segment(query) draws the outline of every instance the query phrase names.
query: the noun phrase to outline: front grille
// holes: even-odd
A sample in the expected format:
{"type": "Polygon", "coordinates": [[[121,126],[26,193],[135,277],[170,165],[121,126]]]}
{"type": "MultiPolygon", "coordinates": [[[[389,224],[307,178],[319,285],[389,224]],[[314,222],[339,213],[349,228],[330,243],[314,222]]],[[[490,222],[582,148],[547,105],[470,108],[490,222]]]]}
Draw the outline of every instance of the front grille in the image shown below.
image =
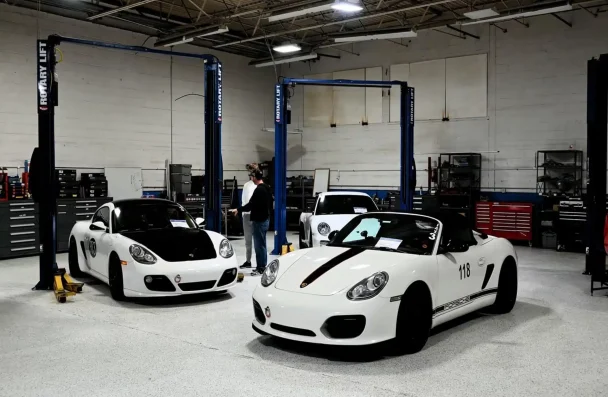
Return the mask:
{"type": "Polygon", "coordinates": [[[210,289],[214,287],[216,282],[216,280],[213,280],[209,281],[196,282],[186,283],[182,283],[178,284],[181,290],[184,291],[198,291],[210,289]]]}
{"type": "Polygon", "coordinates": [[[147,288],[152,291],[171,292],[176,291],[175,287],[167,277],[162,275],[151,276],[153,281],[147,284],[144,277],[144,282],[147,288]]]}
{"type": "Polygon", "coordinates": [[[254,313],[255,317],[259,323],[260,322],[263,326],[265,324],[266,320],[264,313],[261,307],[258,302],[254,299],[253,302],[254,313]]]}
{"type": "Polygon", "coordinates": [[[270,327],[276,330],[288,333],[302,336],[306,336],[315,337],[316,335],[313,331],[305,329],[298,328],[286,326],[274,323],[271,323],[270,327]]]}
{"type": "Polygon", "coordinates": [[[229,269],[224,272],[220,279],[218,283],[218,287],[232,283],[236,278],[237,276],[237,270],[238,269],[234,268],[233,269],[229,269]]]}
{"type": "Polygon", "coordinates": [[[362,334],[366,324],[366,318],[362,315],[353,315],[349,316],[337,316],[331,317],[326,321],[321,329],[322,331],[327,337],[335,339],[346,339],[358,337],[362,334]]]}

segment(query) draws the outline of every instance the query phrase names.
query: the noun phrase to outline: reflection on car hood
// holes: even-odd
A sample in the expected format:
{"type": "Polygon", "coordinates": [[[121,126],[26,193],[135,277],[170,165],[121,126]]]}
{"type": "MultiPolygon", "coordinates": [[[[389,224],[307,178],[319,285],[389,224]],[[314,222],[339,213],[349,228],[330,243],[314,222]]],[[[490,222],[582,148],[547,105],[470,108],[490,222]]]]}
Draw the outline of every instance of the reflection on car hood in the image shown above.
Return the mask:
{"type": "Polygon", "coordinates": [[[156,229],[145,231],[134,231],[120,232],[120,234],[144,246],[160,257],[163,261],[172,262],[204,260],[216,258],[216,251],[210,238],[204,230],[175,227],[174,228],[156,229]]]}
{"type": "Polygon", "coordinates": [[[429,256],[390,252],[367,249],[336,247],[325,247],[310,249],[290,266],[280,277],[276,283],[276,289],[315,295],[333,295],[347,288],[353,287],[358,282],[380,271],[386,271],[390,274],[391,269],[396,266],[404,266],[404,262],[411,263],[419,261],[429,260],[429,256]]]}

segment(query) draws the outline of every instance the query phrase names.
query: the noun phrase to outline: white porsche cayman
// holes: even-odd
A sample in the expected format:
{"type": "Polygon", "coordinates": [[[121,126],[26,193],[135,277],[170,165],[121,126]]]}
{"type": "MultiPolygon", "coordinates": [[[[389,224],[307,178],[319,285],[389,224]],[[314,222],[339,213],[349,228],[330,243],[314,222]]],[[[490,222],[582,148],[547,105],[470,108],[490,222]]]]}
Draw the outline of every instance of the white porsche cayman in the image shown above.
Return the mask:
{"type": "Polygon", "coordinates": [[[333,191],[319,194],[313,207],[302,213],[300,217],[299,238],[299,248],[310,248],[325,245],[329,241],[328,237],[332,230],[339,230],[357,215],[379,210],[371,197],[365,193],[346,191],[333,191]]]}
{"type": "Polygon", "coordinates": [[[514,307],[517,294],[517,255],[508,240],[474,232],[466,226],[466,220],[459,215],[440,214],[433,216],[404,213],[368,213],[354,218],[341,231],[333,232],[329,245],[318,248],[298,250],[281,257],[268,265],[253,295],[254,317],[252,327],[260,333],[299,341],[337,345],[366,345],[393,339],[403,352],[418,352],[425,345],[431,328],[467,313],[489,306],[494,313],[507,313],[514,307]]]}
{"type": "MultiPolygon", "coordinates": [[[[95,213],[90,221],[77,222],[71,232],[69,248],[69,272],[75,276],[85,272],[108,284],[113,298],[119,300],[125,297],[149,297],[168,296],[228,290],[237,283],[237,261],[230,242],[218,233],[203,230],[182,206],[170,201],[157,199],[132,199],[116,201],[101,206],[95,213]]],[[[197,219],[201,224],[203,219],[197,219]]]]}

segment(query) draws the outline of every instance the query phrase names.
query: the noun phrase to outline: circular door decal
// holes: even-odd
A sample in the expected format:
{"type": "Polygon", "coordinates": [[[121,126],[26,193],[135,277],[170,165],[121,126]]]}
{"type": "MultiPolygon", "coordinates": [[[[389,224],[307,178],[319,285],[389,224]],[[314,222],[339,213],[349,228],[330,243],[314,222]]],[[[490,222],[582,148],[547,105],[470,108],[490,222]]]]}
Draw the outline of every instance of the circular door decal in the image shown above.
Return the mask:
{"type": "Polygon", "coordinates": [[[95,257],[96,255],[96,243],[95,239],[90,239],[89,244],[89,250],[92,257],[95,257]]]}

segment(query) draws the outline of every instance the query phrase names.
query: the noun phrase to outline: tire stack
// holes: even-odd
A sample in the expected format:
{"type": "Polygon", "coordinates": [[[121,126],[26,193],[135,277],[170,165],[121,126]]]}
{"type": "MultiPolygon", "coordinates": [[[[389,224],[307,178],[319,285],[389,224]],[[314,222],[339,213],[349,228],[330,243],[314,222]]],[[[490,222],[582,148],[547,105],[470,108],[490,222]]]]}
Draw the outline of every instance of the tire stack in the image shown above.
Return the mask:
{"type": "Polygon", "coordinates": [[[108,185],[107,180],[105,174],[101,173],[83,173],[81,176],[81,185],[83,193],[83,197],[87,198],[90,197],[108,197],[108,185]]]}
{"type": "Polygon", "coordinates": [[[58,198],[79,198],[79,184],[76,179],[76,169],[59,169],[55,171],[55,175],[57,183],[58,194],[57,195],[58,198]]]}

